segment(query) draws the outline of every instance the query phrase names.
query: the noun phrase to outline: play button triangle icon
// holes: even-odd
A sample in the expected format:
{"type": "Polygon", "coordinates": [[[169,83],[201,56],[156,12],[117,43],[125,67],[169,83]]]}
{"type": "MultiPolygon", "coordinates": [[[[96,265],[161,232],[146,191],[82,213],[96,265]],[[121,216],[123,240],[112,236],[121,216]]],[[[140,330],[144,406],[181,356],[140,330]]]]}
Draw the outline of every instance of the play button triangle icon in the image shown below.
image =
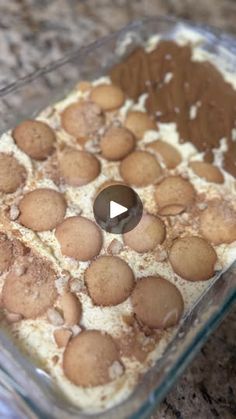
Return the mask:
{"type": "Polygon", "coordinates": [[[112,219],[128,211],[128,208],[116,202],[111,200],[110,203],[110,219],[112,219]]]}

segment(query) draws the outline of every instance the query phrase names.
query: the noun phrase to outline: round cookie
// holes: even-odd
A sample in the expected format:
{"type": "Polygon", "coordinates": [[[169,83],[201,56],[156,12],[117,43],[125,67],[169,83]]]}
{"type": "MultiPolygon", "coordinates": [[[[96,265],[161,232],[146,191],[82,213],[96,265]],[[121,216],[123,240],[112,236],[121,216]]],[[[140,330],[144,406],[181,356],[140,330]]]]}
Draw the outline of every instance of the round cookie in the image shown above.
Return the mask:
{"type": "Polygon", "coordinates": [[[61,122],[63,129],[67,132],[72,136],[76,138],[86,138],[91,135],[95,134],[103,125],[105,123],[105,119],[103,113],[101,109],[97,104],[90,102],[77,102],[70,105],[62,112],[61,117],[61,122]]]}
{"type": "Polygon", "coordinates": [[[100,172],[100,164],[97,158],[88,152],[75,150],[75,149],[68,148],[59,154],[58,159],[59,172],[64,181],[68,184],[72,186],[82,186],[87,184],[94,180],[98,176],[100,172]]]}
{"type": "Polygon", "coordinates": [[[4,153],[0,153],[0,192],[7,193],[12,193],[16,191],[20,186],[24,184],[27,175],[24,167],[12,156],[4,153]]]}
{"type": "Polygon", "coordinates": [[[124,242],[127,246],[140,253],[144,253],[153,250],[156,246],[164,241],[166,233],[165,226],[163,222],[157,217],[153,215],[149,214],[142,215],[142,217],[138,225],[132,230],[124,234],[123,237],[124,242]]]}
{"type": "Polygon", "coordinates": [[[193,171],[196,175],[204,179],[209,182],[218,183],[220,184],[224,182],[224,178],[223,175],[219,169],[215,166],[209,163],[208,163],[201,161],[193,161],[189,163],[189,166],[193,171]]]}
{"type": "Polygon", "coordinates": [[[175,240],[172,246],[169,253],[169,260],[175,273],[176,273],[183,278],[190,281],[202,281],[206,280],[210,278],[214,275],[214,267],[217,260],[217,256],[214,249],[207,241],[202,238],[195,236],[190,236],[175,240]]]}
{"type": "Polygon", "coordinates": [[[57,226],[63,219],[65,215],[67,206],[64,198],[62,194],[52,189],[45,188],[41,188],[25,194],[19,204],[19,208],[20,212],[19,222],[26,227],[38,232],[43,231],[51,230],[57,226]]]}
{"type": "Polygon", "coordinates": [[[164,141],[160,140],[156,140],[148,144],[147,147],[150,148],[156,152],[161,158],[165,165],[168,169],[173,169],[181,163],[181,156],[177,149],[173,146],[164,141]]]}
{"type": "Polygon", "coordinates": [[[183,312],[184,304],[181,293],[175,285],[163,278],[155,276],[150,276],[139,279],[135,288],[131,296],[131,300],[135,314],[139,321],[150,328],[166,329],[177,324],[183,312]]]}
{"type": "Polygon", "coordinates": [[[155,157],[151,153],[144,151],[135,151],[130,154],[121,162],[120,167],[120,173],[125,182],[132,185],[139,187],[144,187],[153,183],[155,183],[161,174],[161,168],[155,157]]]}
{"type": "Polygon", "coordinates": [[[205,210],[201,212],[200,217],[200,228],[201,232],[206,239],[212,243],[216,245],[224,243],[233,243],[236,239],[236,212],[225,202],[216,201],[208,202],[208,206],[205,210]]]}
{"type": "Polygon", "coordinates": [[[84,217],[78,216],[73,216],[75,217],[70,217],[64,220],[56,229],[55,235],[60,244],[62,254],[69,257],[82,261],[86,261],[91,259],[98,255],[101,249],[102,245],[102,234],[99,228],[95,223],[84,217]]]}
{"type": "Polygon", "coordinates": [[[56,277],[55,273],[44,259],[30,256],[31,257],[26,257],[21,261],[23,269],[22,268],[23,273],[18,277],[16,269],[12,270],[8,275],[3,286],[2,294],[3,304],[5,308],[11,312],[19,314],[26,318],[35,318],[44,313],[48,308],[52,306],[57,296],[57,293],[54,284],[56,277]]]}
{"type": "Polygon", "coordinates": [[[109,334],[95,330],[88,330],[81,333],[70,341],[65,350],[63,357],[63,369],[66,377],[77,386],[88,387],[93,387],[106,384],[112,380],[111,370],[114,363],[118,363],[122,369],[122,366],[118,350],[112,338],[109,334]]]}
{"type": "Polygon", "coordinates": [[[85,281],[90,296],[95,304],[103,306],[114,306],[126,300],[132,291],[134,284],[134,276],[131,269],[127,263],[118,257],[114,256],[101,256],[94,261],[93,261],[86,271],[85,274],[85,281]]]}
{"type": "Polygon", "coordinates": [[[179,213],[183,211],[194,202],[195,196],[195,191],[191,183],[180,176],[169,176],[156,186],[155,195],[155,199],[158,205],[159,209],[158,211],[160,215],[174,215],[179,213]]]}
{"type": "Polygon", "coordinates": [[[101,84],[94,87],[93,88],[90,94],[90,99],[99,106],[105,111],[110,111],[115,110],[119,108],[124,104],[125,100],[125,95],[124,93],[119,87],[112,84],[101,84]]]}
{"type": "Polygon", "coordinates": [[[139,111],[129,111],[127,115],[124,124],[126,128],[127,128],[133,133],[137,140],[138,140],[142,139],[144,135],[147,130],[157,130],[157,127],[154,121],[147,113],[139,111]]]}
{"type": "Polygon", "coordinates": [[[54,150],[54,146],[56,139],[54,131],[45,123],[41,121],[31,120],[26,120],[21,123],[13,130],[12,134],[15,141],[18,147],[28,155],[32,158],[36,160],[45,160],[48,156],[52,154],[54,150]]]}
{"type": "Polygon", "coordinates": [[[102,138],[100,142],[101,152],[102,152],[102,156],[108,160],[112,160],[114,161],[123,159],[126,156],[134,149],[135,143],[135,139],[132,133],[127,129],[123,127],[110,127],[106,132],[102,138]]]}
{"type": "Polygon", "coordinates": [[[11,240],[10,241],[4,233],[0,233],[0,273],[4,272],[4,271],[8,270],[13,262],[13,248],[11,240]]]}

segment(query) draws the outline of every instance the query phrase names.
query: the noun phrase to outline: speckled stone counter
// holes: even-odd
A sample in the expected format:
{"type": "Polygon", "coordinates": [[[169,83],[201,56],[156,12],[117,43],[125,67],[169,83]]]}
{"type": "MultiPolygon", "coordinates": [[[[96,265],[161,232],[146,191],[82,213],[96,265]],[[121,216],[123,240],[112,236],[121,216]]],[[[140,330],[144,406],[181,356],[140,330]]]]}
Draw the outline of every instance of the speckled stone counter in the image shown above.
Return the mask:
{"type": "MultiPolygon", "coordinates": [[[[145,0],[141,1],[119,0],[39,0],[14,0],[8,1],[0,0],[0,88],[20,77],[60,57],[74,47],[87,44],[98,37],[120,28],[130,21],[142,17],[146,14],[152,15],[159,14],[171,14],[188,19],[215,25],[225,30],[236,33],[236,2],[232,0],[145,0]]],[[[178,418],[187,419],[236,418],[236,307],[209,340],[172,390],[160,406],[153,414],[152,419],[167,419],[178,418]]],[[[0,410],[0,417],[9,417],[0,410]]]]}

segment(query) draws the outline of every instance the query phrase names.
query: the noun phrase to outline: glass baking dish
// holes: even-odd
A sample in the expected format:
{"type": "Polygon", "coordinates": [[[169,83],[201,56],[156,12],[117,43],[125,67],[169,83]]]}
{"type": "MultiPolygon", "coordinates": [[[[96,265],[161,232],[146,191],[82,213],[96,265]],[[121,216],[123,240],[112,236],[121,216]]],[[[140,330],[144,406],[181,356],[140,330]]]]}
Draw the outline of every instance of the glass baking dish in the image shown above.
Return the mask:
{"type": "MultiPolygon", "coordinates": [[[[101,39],[86,47],[71,51],[61,59],[9,85],[0,91],[0,134],[16,124],[24,118],[36,116],[40,110],[65,96],[79,80],[91,80],[107,73],[108,69],[121,58],[121,47],[128,35],[129,41],[126,46],[125,53],[132,51],[136,47],[144,43],[151,35],[160,34],[162,39],[174,39],[177,33],[183,29],[189,29],[197,34],[202,35],[205,39],[201,47],[212,54],[224,64],[225,68],[229,71],[235,72],[236,64],[236,38],[223,33],[218,30],[201,25],[197,25],[169,17],[153,17],[132,23],[120,31],[101,39]]],[[[143,418],[148,416],[156,405],[160,402],[187,365],[236,300],[236,261],[229,269],[222,274],[217,276],[194,306],[191,311],[186,314],[174,338],[168,346],[162,357],[150,371],[146,373],[141,381],[129,398],[122,403],[100,414],[96,414],[96,418],[143,418]]],[[[1,385],[0,394],[1,401],[6,404],[5,416],[9,410],[14,417],[87,418],[91,415],[80,412],[65,400],[55,387],[47,373],[30,363],[13,344],[10,339],[4,332],[0,330],[0,381],[1,385]]]]}

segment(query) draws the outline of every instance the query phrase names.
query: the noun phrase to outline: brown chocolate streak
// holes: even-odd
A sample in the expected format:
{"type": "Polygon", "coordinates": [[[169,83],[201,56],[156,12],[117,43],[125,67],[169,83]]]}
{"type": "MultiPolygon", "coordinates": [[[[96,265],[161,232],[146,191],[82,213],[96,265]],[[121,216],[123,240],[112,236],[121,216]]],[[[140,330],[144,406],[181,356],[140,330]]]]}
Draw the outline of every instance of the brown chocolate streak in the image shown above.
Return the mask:
{"type": "Polygon", "coordinates": [[[119,85],[126,93],[130,97],[136,101],[142,93],[149,93],[146,103],[147,111],[154,116],[158,122],[176,122],[182,143],[190,140],[200,152],[204,151],[204,159],[209,162],[213,161],[212,149],[219,147],[220,138],[227,138],[228,150],[224,156],[224,168],[234,176],[236,176],[236,142],[232,140],[232,129],[236,127],[236,92],[230,84],[225,81],[221,73],[209,61],[201,62],[191,61],[191,46],[178,46],[174,41],[161,41],[153,52],[147,53],[144,49],[138,48],[120,63],[113,67],[110,73],[113,83],[119,85]],[[196,106],[198,102],[196,119],[190,119],[189,112],[192,105],[196,106]],[[172,73],[172,79],[167,83],[163,82],[167,73],[172,73]]]}

